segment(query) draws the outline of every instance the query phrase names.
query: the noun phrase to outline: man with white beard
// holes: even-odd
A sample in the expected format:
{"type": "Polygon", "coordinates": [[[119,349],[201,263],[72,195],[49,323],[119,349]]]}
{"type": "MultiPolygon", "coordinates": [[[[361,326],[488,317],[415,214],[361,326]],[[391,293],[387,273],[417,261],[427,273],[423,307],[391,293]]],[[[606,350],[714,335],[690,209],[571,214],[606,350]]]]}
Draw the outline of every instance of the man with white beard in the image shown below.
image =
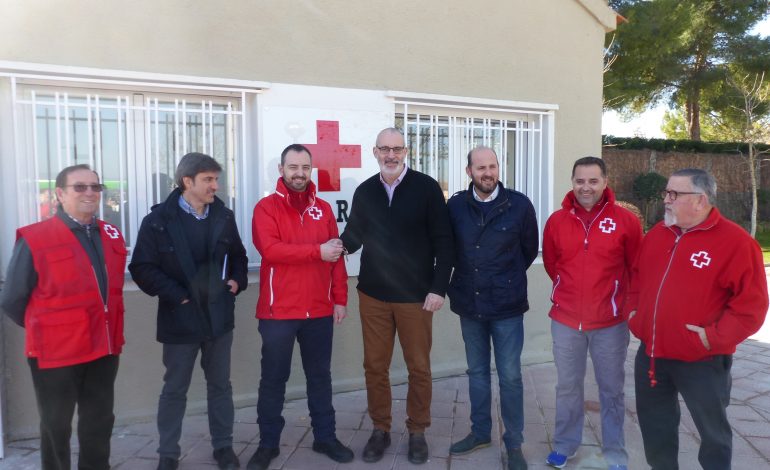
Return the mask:
{"type": "Polygon", "coordinates": [[[714,205],[717,187],[714,177],[702,169],[682,169],[672,174],[662,194],[665,206],[665,219],[648,232],[642,244],[632,275],[632,284],[629,296],[629,328],[641,341],[635,360],[636,406],[648,464],[654,468],[678,468],[678,430],[680,418],[679,393],[689,409],[701,439],[698,461],[705,470],[731,468],[732,434],[726,411],[730,401],[732,356],[738,344],[757,331],[763,323],[768,307],[768,294],[761,250],[757,243],[743,228],[723,217],[714,205]]]}

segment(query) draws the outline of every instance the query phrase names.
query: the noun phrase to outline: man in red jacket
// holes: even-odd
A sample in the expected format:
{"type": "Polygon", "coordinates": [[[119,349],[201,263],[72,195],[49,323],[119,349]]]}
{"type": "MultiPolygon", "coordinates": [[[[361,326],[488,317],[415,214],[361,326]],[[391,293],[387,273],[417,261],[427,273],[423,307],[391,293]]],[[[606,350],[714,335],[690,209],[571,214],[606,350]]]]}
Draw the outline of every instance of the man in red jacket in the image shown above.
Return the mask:
{"type": "Polygon", "coordinates": [[[544,267],[553,281],[551,316],[554,360],[557,368],[556,409],[553,450],[547,458],[547,464],[557,468],[564,467],[568,458],[574,455],[581,443],[584,418],[584,383],[587,355],[590,351],[598,386],[601,409],[602,451],[611,470],[625,470],[629,461],[624,442],[623,426],[625,410],[624,397],[624,366],[629,338],[625,317],[624,303],[630,270],[637,253],[642,235],[639,219],[629,211],[615,204],[614,194],[608,186],[605,162],[597,157],[584,157],[574,163],[572,175],[573,190],[565,196],[561,209],[551,215],[544,229],[543,252],[544,267]]]}
{"type": "Polygon", "coordinates": [[[65,167],[56,178],[56,194],[60,207],[54,217],[19,229],[5,284],[0,297],[0,308],[26,331],[25,355],[28,359],[40,415],[41,465],[44,470],[69,470],[71,423],[76,405],[78,409],[79,468],[109,470],[110,442],[113,424],[114,384],[123,343],[123,285],[127,252],[123,238],[117,228],[96,218],[103,187],[97,174],[86,165],[65,167]]]}
{"type": "Polygon", "coordinates": [[[329,204],[316,197],[315,186],[311,180],[311,155],[307,147],[293,143],[281,153],[280,175],[275,192],[259,201],[254,210],[252,226],[253,242],[262,257],[260,273],[260,292],[256,314],[262,339],[261,375],[257,408],[260,437],[259,447],[248,463],[248,470],[266,470],[271,460],[279,454],[280,435],[285,422],[281,415],[295,339],[298,343],[307,382],[308,405],[314,437],[313,450],[341,463],[353,461],[354,453],[336,438],[335,413],[332,403],[331,363],[333,324],[340,324],[346,316],[347,294],[347,276],[335,217],[329,204]]]}
{"type": "Polygon", "coordinates": [[[633,273],[630,303],[629,329],[642,341],[635,360],[636,405],[647,461],[654,468],[678,468],[678,429],[680,418],[678,394],[682,395],[700,435],[701,441],[698,459],[704,469],[727,469],[731,467],[732,435],[726,412],[730,400],[732,355],[737,345],[761,327],[768,309],[768,290],[760,247],[744,229],[721,216],[714,204],[716,197],[716,183],[712,175],[701,169],[684,169],[673,173],[664,192],[665,219],[649,231],[644,240],[633,273]]]}

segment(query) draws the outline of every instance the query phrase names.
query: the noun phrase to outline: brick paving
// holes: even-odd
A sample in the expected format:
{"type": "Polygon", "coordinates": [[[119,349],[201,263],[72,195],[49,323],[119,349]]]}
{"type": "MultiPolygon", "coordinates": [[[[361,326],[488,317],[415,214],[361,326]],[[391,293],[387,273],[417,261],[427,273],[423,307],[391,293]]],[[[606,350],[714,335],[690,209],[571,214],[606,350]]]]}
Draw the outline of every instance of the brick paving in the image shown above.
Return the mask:
{"type": "MultiPolygon", "coordinates": [[[[371,423],[366,413],[365,391],[339,393],[334,396],[339,439],[353,448],[358,457],[350,464],[337,464],[313,451],[306,400],[287,401],[284,412],[286,427],[282,435],[281,454],[274,460],[271,468],[289,470],[364,469],[368,470],[418,468],[424,469],[483,470],[505,469],[505,453],[500,444],[502,423],[499,417],[499,398],[495,392],[496,423],[493,432],[493,445],[468,455],[456,457],[448,454],[450,443],[465,436],[470,430],[467,377],[459,376],[435,380],[432,410],[432,426],[425,432],[431,451],[429,463],[419,466],[411,465],[406,458],[408,436],[404,428],[406,387],[403,383],[393,387],[393,443],[382,460],[374,465],[360,461],[360,454],[371,431],[371,423]]],[[[758,340],[750,339],[739,347],[734,360],[732,402],[728,410],[734,433],[734,469],[770,468],[770,331],[758,340]]],[[[523,366],[525,397],[525,442],[523,449],[531,470],[546,469],[544,459],[549,452],[553,433],[555,369],[553,363],[523,366]]],[[[153,470],[157,464],[157,434],[154,422],[117,426],[113,435],[112,467],[121,470],[153,470]]],[[[569,462],[568,469],[605,469],[606,464],[601,454],[598,394],[589,363],[586,384],[586,416],[583,443],[576,457],[569,462]]],[[[214,469],[205,413],[185,418],[180,470],[214,469]]],[[[648,468],[644,459],[640,432],[635,411],[633,383],[633,358],[639,343],[632,340],[627,359],[626,390],[626,439],[631,469],[648,468]]],[[[237,409],[233,443],[243,467],[256,449],[258,441],[255,406],[237,409]]],[[[39,440],[30,439],[7,443],[5,460],[0,461],[1,470],[39,469],[39,440]]],[[[699,439],[686,407],[682,404],[682,423],[680,427],[680,469],[687,470],[700,468],[697,459],[699,439]]],[[[77,443],[73,439],[73,454],[77,453],[77,443]]]]}
{"type": "MultiPolygon", "coordinates": [[[[435,379],[433,388],[432,425],[425,433],[432,454],[425,465],[413,466],[406,458],[408,436],[405,429],[406,384],[393,386],[393,417],[392,444],[381,462],[366,464],[359,457],[372,429],[366,410],[366,391],[343,392],[334,395],[338,438],[354,450],[357,459],[347,464],[337,464],[312,450],[312,434],[306,400],[294,400],[286,403],[284,411],[286,426],[282,434],[280,454],[272,463],[271,470],[313,470],[354,469],[375,470],[417,468],[425,470],[500,470],[505,468],[505,453],[500,440],[502,425],[499,413],[499,395],[494,391],[495,422],[492,435],[493,445],[465,456],[449,456],[448,450],[451,443],[464,437],[470,431],[467,376],[435,379]]],[[[770,468],[770,320],[758,333],[738,347],[732,368],[733,386],[728,414],[733,430],[733,468],[737,470],[770,468]]],[[[531,470],[548,469],[544,462],[551,449],[555,410],[554,405],[556,374],[554,363],[523,366],[525,423],[523,451],[531,470]]],[[[157,465],[157,432],[154,422],[116,426],[112,441],[112,468],[120,470],[154,470],[157,465]]],[[[600,446],[600,419],[597,387],[589,363],[585,391],[585,425],[582,445],[575,458],[570,460],[567,469],[606,469],[600,446]]],[[[209,470],[217,468],[212,456],[206,414],[195,414],[186,417],[183,425],[181,470],[209,470]]],[[[633,360],[640,342],[632,338],[626,361],[625,399],[626,403],[625,435],[630,469],[647,469],[635,407],[633,360]]],[[[256,407],[252,406],[235,410],[234,450],[240,457],[243,469],[257,447],[259,435],[256,423],[256,407]]],[[[6,458],[0,461],[0,470],[31,470],[39,468],[39,439],[29,439],[6,443],[6,458]]],[[[686,406],[681,402],[680,447],[680,470],[694,470],[700,468],[697,458],[699,438],[686,406]]],[[[76,468],[77,442],[73,438],[73,468],[76,468]]],[[[497,386],[493,374],[493,389],[497,386]]]]}

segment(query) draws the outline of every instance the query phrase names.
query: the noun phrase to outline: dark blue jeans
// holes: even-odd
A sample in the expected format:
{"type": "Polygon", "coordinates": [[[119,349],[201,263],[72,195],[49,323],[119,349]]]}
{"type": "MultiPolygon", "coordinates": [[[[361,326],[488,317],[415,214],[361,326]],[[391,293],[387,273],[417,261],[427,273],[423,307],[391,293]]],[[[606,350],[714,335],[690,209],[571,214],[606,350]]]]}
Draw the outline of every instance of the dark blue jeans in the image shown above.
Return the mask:
{"type": "Polygon", "coordinates": [[[233,332],[231,331],[214,339],[200,343],[186,344],[163,344],[163,362],[166,369],[163,389],[159,401],[158,416],[159,444],[158,452],[161,457],[179,458],[181,450],[178,443],[181,436],[183,418],[186,410],[187,395],[198,351],[202,351],[200,363],[205,375],[207,390],[207,407],[211,442],[214,449],[232,446],[234,411],[230,373],[231,348],[233,339],[233,332]]]}
{"type": "Polygon", "coordinates": [[[316,442],[328,442],[336,439],[335,426],[335,412],[332,404],[331,361],[333,330],[333,317],[327,317],[304,320],[268,320],[260,319],[258,328],[262,338],[261,359],[261,376],[257,408],[257,422],[259,426],[261,447],[277,448],[280,443],[280,437],[285,421],[281,415],[285,397],[286,383],[290,375],[292,356],[295,338],[299,345],[302,363],[306,379],[306,389],[313,433],[316,442]]]}
{"type": "Polygon", "coordinates": [[[490,439],[492,424],[491,415],[491,388],[490,363],[491,357],[490,338],[493,345],[500,390],[501,413],[505,429],[503,440],[507,449],[520,448],[523,441],[524,413],[523,404],[523,386],[521,372],[520,358],[523,346],[523,315],[500,320],[480,321],[460,316],[461,326],[468,366],[469,386],[469,393],[471,404],[471,429],[474,435],[482,439],[490,439]]]}
{"type": "Polygon", "coordinates": [[[640,344],[635,360],[635,383],[637,411],[647,462],[654,469],[678,469],[680,408],[678,394],[682,396],[701,438],[698,460],[704,470],[722,470],[731,468],[732,446],[732,432],[727,417],[726,409],[730,401],[732,355],[717,355],[702,361],[690,362],[655,358],[655,377],[658,383],[652,388],[648,372],[650,368],[650,359],[645,352],[645,344],[640,344]]]}

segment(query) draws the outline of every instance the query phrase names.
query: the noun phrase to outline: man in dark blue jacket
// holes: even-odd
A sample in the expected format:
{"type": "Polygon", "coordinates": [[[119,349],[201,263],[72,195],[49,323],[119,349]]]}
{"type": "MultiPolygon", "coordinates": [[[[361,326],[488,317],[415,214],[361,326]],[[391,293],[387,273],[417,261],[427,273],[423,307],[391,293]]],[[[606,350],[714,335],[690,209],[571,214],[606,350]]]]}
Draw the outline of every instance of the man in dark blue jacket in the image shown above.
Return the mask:
{"type": "Polygon", "coordinates": [[[491,148],[478,147],[469,152],[466,172],[472,181],[468,190],[458,192],[447,202],[455,241],[455,265],[448,292],[451,310],[459,315],[468,365],[469,391],[471,406],[471,433],[451,446],[450,454],[461,455],[491,445],[491,415],[490,337],[494,346],[495,361],[499,380],[501,409],[505,430],[503,440],[507,449],[509,469],[527,469],[527,464],[521,450],[523,439],[523,386],[521,377],[520,360],[523,344],[523,314],[528,310],[526,270],[537,257],[539,233],[534,209],[528,198],[521,193],[505,188],[499,181],[499,165],[496,153],[491,148]]]}
{"type": "Polygon", "coordinates": [[[212,157],[198,153],[189,153],[180,160],[176,173],[177,187],[163,203],[154,206],[141,225],[129,268],[135,283],[148,295],[159,297],[157,323],[157,340],[163,344],[164,384],[158,407],[159,456],[158,470],[177,469],[180,452],[179,442],[186,405],[186,396],[198,352],[202,353],[201,366],[206,377],[209,425],[214,457],[221,469],[239,468],[238,459],[232,448],[232,439],[234,412],[230,379],[230,356],[233,337],[235,296],[247,287],[247,257],[232,213],[216,195],[221,167],[212,157]]]}

